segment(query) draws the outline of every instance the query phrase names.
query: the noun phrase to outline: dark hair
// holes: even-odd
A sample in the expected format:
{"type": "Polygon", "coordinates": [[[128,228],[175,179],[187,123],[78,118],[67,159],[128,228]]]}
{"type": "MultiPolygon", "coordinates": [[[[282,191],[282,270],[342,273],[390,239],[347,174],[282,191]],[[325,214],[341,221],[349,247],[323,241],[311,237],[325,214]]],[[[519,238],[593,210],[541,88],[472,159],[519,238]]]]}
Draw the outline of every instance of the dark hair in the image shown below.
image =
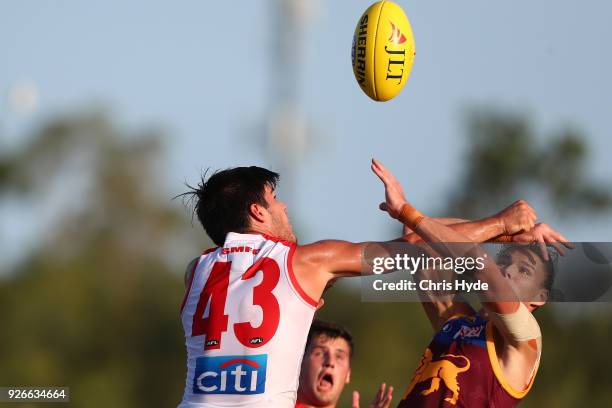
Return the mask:
{"type": "Polygon", "coordinates": [[[317,319],[314,319],[312,323],[309,331],[305,348],[308,349],[312,340],[317,336],[322,335],[330,339],[342,338],[349,344],[349,356],[352,357],[354,350],[353,338],[350,332],[345,327],[333,322],[329,322],[317,319]]]}
{"type": "Polygon", "coordinates": [[[215,172],[206,181],[206,172],[203,173],[197,187],[186,186],[191,190],[179,196],[191,196],[195,201],[194,213],[213,242],[219,246],[223,245],[228,232],[242,232],[250,227],[249,210],[251,204],[256,203],[268,208],[264,198],[265,186],[269,186],[274,190],[279,179],[279,174],[257,166],[230,168],[215,172]]]}
{"type": "Polygon", "coordinates": [[[551,247],[547,249],[549,257],[548,261],[544,259],[541,248],[536,242],[532,244],[526,245],[521,244],[517,245],[510,244],[504,245],[498,254],[498,256],[519,250],[528,251],[536,255],[541,260],[545,267],[546,274],[543,283],[543,287],[548,290],[550,295],[552,295],[552,288],[554,283],[555,273],[555,264],[558,258],[557,252],[551,247]]]}

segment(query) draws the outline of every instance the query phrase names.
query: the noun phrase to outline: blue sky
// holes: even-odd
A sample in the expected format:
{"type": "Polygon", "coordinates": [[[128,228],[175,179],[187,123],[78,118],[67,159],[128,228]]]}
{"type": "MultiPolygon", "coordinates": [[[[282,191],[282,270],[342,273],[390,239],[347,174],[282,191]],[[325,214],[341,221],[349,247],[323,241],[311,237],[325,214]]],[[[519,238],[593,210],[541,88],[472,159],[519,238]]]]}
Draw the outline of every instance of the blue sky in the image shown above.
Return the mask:
{"type": "MultiPolygon", "coordinates": [[[[302,115],[318,139],[309,153],[295,161],[298,168],[289,212],[303,228],[303,241],[333,237],[356,241],[388,238],[389,221],[375,209],[383,193],[368,167],[372,155],[384,161],[402,180],[409,199],[426,212],[440,208],[461,166],[463,114],[471,107],[497,107],[529,115],[542,137],[568,124],[587,134],[592,151],[592,174],[599,178],[612,177],[609,119],[612,107],[612,58],[610,51],[612,4],[604,1],[458,1],[454,0],[418,1],[397,0],[409,16],[415,35],[417,53],[412,73],[403,93],[389,103],[373,103],[357,88],[350,65],[350,46],[356,21],[371,1],[355,0],[347,1],[315,0],[302,3],[310,11],[309,25],[304,31],[298,94],[302,115]]],[[[51,114],[101,103],[110,108],[124,125],[135,129],[153,124],[163,125],[169,135],[166,180],[170,194],[181,192],[183,181],[195,181],[201,168],[256,164],[274,167],[278,162],[260,152],[256,129],[271,102],[269,67],[273,1],[213,2],[129,2],[35,1],[3,2],[0,8],[0,133],[4,147],[20,144],[18,137],[51,114]],[[39,95],[38,111],[28,116],[11,112],[6,99],[9,88],[23,78],[35,82],[39,95]]],[[[575,240],[610,241],[611,217],[582,221],[558,220],[545,210],[540,214],[575,240]]],[[[0,238],[11,253],[31,240],[37,230],[8,219],[19,212],[11,205],[1,209],[0,238]]]]}

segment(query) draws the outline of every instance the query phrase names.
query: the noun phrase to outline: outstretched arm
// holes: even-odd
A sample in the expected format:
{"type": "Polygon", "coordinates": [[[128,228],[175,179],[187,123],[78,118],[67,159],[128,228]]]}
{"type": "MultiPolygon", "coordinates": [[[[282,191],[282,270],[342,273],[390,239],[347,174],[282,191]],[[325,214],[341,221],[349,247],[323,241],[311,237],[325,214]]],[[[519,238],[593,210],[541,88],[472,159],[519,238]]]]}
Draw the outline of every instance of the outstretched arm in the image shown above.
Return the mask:
{"type": "MultiPolygon", "coordinates": [[[[364,273],[372,272],[370,268],[365,267],[364,258],[364,251],[368,249],[368,258],[379,256],[383,257],[388,256],[387,242],[371,242],[355,243],[338,240],[323,240],[311,244],[300,246],[296,249],[293,261],[293,267],[298,281],[304,290],[314,299],[318,299],[329,281],[341,277],[360,276],[364,273]]],[[[450,224],[449,228],[465,234],[475,241],[485,241],[504,233],[523,217],[527,217],[532,210],[528,205],[517,202],[501,212],[490,217],[475,221],[443,218],[434,220],[450,224]]],[[[407,242],[412,243],[422,240],[418,235],[411,233],[389,242],[407,242]]],[[[421,247],[414,246],[406,246],[406,251],[413,251],[412,256],[418,256],[423,252],[421,247]]]]}
{"type": "MultiPolygon", "coordinates": [[[[438,252],[446,256],[456,257],[464,255],[484,258],[484,268],[475,270],[474,274],[476,278],[489,284],[489,290],[479,293],[482,304],[490,313],[490,319],[495,329],[494,334],[504,345],[495,351],[504,374],[511,386],[522,391],[537,368],[541,346],[541,335],[539,327],[530,310],[524,305],[511,288],[509,281],[490,257],[484,257],[485,253],[478,244],[466,242],[465,236],[452,229],[424,216],[406,202],[400,185],[392,174],[379,163],[373,161],[373,170],[381,179],[385,185],[387,201],[380,207],[387,211],[392,217],[397,218],[417,233],[424,241],[438,252]],[[450,246],[444,242],[454,242],[450,246]]],[[[531,226],[523,232],[513,237],[513,241],[528,242],[539,242],[545,259],[549,258],[545,244],[553,244],[560,239],[562,244],[569,248],[573,247],[562,236],[542,223],[535,227],[531,226]]]]}
{"type": "MultiPolygon", "coordinates": [[[[519,305],[518,299],[492,259],[484,256],[485,252],[481,247],[459,232],[425,216],[416,210],[406,201],[402,187],[393,174],[377,161],[373,160],[372,169],[385,185],[385,191],[386,201],[380,205],[381,209],[388,212],[391,217],[398,219],[413,230],[439,253],[452,257],[469,256],[474,258],[481,257],[485,259],[485,267],[481,270],[476,270],[475,277],[488,283],[490,289],[482,295],[481,300],[488,310],[496,313],[507,314],[515,312],[519,305]],[[494,299],[504,299],[504,301],[498,301],[494,299]]],[[[524,219],[524,224],[519,223],[513,226],[506,233],[513,234],[532,230],[536,218],[534,212],[533,215],[524,219]]],[[[538,239],[544,240],[544,246],[547,240],[555,240],[555,234],[545,235],[539,234],[538,239]]]]}
{"type": "MultiPolygon", "coordinates": [[[[318,300],[329,281],[340,277],[357,276],[372,271],[364,265],[364,250],[368,248],[368,258],[372,257],[374,252],[378,256],[387,256],[386,243],[374,242],[355,243],[337,240],[325,240],[298,247],[293,260],[293,267],[299,283],[309,296],[318,300]]],[[[518,201],[498,213],[484,219],[473,221],[469,221],[453,218],[441,218],[431,219],[440,224],[448,224],[448,228],[457,232],[463,242],[483,242],[504,234],[510,234],[523,229],[529,229],[536,219],[535,212],[525,201],[518,201]]],[[[390,242],[406,242],[413,243],[421,241],[421,237],[407,229],[404,236],[390,242]]],[[[443,316],[448,312],[448,304],[439,303],[434,305],[438,310],[433,313],[443,316]]],[[[407,246],[406,250],[414,252],[412,256],[419,256],[423,251],[419,246],[407,246]]]]}
{"type": "MultiPolygon", "coordinates": [[[[388,255],[386,243],[372,242],[355,243],[337,240],[325,240],[297,247],[293,260],[293,267],[297,280],[308,295],[314,299],[319,299],[329,281],[340,277],[359,276],[364,273],[371,272],[371,268],[365,267],[364,258],[364,250],[368,250],[369,259],[375,254],[383,257],[388,255]]],[[[524,201],[517,201],[502,211],[490,217],[475,221],[467,221],[456,219],[428,219],[425,224],[433,223],[425,231],[431,235],[429,239],[437,237],[439,242],[479,242],[486,241],[503,234],[511,234],[524,230],[528,230],[533,226],[536,216],[532,208],[524,201]],[[440,231],[436,226],[440,226],[456,234],[439,236],[440,231]],[[450,224],[445,228],[444,223],[450,224]]],[[[422,237],[408,234],[394,241],[414,242],[422,237]]],[[[411,256],[419,256],[423,251],[417,246],[407,246],[406,250],[414,252],[411,256]]],[[[403,197],[400,184],[396,182],[386,194],[394,194],[393,188],[398,188],[399,197],[403,197]]],[[[440,311],[434,312],[441,316],[447,313],[448,305],[439,304],[440,311]]],[[[386,210],[385,203],[380,208],[386,210]]]]}
{"type": "MultiPolygon", "coordinates": [[[[434,220],[439,223],[450,227],[456,232],[461,234],[466,238],[473,242],[482,242],[495,241],[499,238],[504,237],[506,239],[521,230],[528,231],[537,218],[535,211],[525,200],[518,200],[506,208],[494,215],[478,220],[471,221],[463,219],[451,218],[435,218],[434,220]]],[[[404,235],[401,240],[409,242],[422,242],[422,239],[411,229],[404,225],[404,235]]]]}
{"type": "MultiPolygon", "coordinates": [[[[365,273],[372,273],[372,268],[365,265],[365,258],[384,257],[389,256],[388,243],[374,242],[355,243],[336,240],[325,240],[298,247],[293,258],[293,270],[302,289],[313,299],[320,299],[329,283],[341,277],[360,276],[365,273]],[[363,256],[367,247],[367,256],[363,256]]],[[[466,303],[454,299],[446,300],[437,297],[423,300],[422,304],[434,328],[438,328],[451,316],[457,314],[467,314],[472,311],[466,303]]],[[[502,212],[486,219],[472,222],[468,221],[450,225],[449,228],[465,232],[471,236],[484,241],[492,238],[503,232],[502,226],[514,222],[509,218],[499,221],[500,214],[507,214],[502,212]]],[[[418,245],[405,245],[404,252],[412,252],[410,256],[417,257],[423,253],[423,247],[418,245]]],[[[416,233],[399,238],[394,241],[414,243],[422,240],[416,233]]],[[[518,220],[525,211],[521,212],[512,211],[514,218],[518,220]]],[[[508,208],[516,207],[516,203],[508,208]]]]}

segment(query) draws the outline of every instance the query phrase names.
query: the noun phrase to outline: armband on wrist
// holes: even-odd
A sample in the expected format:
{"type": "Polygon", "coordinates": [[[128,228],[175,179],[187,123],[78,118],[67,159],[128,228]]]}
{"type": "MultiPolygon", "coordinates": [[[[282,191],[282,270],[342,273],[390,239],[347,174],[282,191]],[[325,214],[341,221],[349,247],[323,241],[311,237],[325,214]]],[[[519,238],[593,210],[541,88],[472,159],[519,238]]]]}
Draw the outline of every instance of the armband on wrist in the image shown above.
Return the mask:
{"type": "Polygon", "coordinates": [[[409,204],[405,203],[402,208],[399,215],[398,219],[404,224],[410,228],[414,230],[424,218],[424,215],[409,204]]]}

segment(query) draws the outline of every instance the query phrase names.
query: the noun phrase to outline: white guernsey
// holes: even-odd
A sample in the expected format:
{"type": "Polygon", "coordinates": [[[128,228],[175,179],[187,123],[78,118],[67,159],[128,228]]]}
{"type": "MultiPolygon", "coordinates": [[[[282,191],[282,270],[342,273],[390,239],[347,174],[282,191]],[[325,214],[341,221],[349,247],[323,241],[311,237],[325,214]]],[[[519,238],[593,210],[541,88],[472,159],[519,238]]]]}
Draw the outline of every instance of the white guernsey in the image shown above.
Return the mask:
{"type": "Polygon", "coordinates": [[[187,352],[187,379],[181,408],[198,408],[224,406],[257,407],[294,407],[300,366],[308,332],[316,306],[301,290],[292,272],[291,261],[296,245],[261,235],[228,233],[224,246],[207,252],[200,257],[184,301],[181,318],[185,333],[187,352]]]}

